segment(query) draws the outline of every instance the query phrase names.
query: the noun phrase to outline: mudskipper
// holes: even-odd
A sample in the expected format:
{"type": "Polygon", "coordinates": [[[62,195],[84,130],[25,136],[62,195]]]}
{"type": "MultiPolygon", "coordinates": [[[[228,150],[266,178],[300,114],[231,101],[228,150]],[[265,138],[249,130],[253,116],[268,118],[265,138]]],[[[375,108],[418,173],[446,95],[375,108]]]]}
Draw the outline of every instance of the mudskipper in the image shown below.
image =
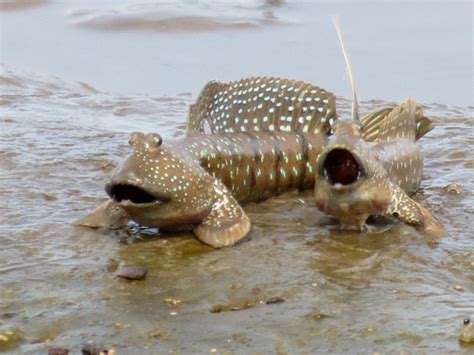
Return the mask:
{"type": "Polygon", "coordinates": [[[334,133],[317,159],[317,175],[315,183],[315,199],[318,210],[338,218],[343,225],[365,230],[369,228],[366,222],[369,216],[383,216],[393,218],[414,226],[419,229],[434,235],[443,235],[444,228],[428,210],[410,197],[419,187],[422,176],[423,160],[421,152],[415,141],[429,131],[432,127],[431,121],[423,116],[422,109],[411,98],[393,108],[383,109],[368,115],[359,121],[357,97],[354,86],[352,72],[339,28],[336,23],[337,32],[345,60],[347,72],[352,89],[352,122],[338,121],[334,133]]]}
{"type": "Polygon", "coordinates": [[[316,158],[325,144],[332,125],[336,122],[335,99],[333,94],[313,85],[307,83],[276,78],[264,78],[256,77],[224,84],[212,82],[205,86],[196,103],[191,106],[188,119],[188,136],[180,141],[165,141],[157,134],[133,133],[129,141],[133,151],[113,173],[105,189],[111,199],[87,216],[77,221],[76,225],[92,227],[122,227],[132,220],[145,226],[158,227],[163,229],[190,226],[199,240],[216,248],[232,245],[246,236],[250,228],[250,221],[240,204],[244,202],[262,200],[293,189],[314,189],[316,158]],[[201,134],[207,121],[212,131],[225,131],[212,134],[201,134]]]}

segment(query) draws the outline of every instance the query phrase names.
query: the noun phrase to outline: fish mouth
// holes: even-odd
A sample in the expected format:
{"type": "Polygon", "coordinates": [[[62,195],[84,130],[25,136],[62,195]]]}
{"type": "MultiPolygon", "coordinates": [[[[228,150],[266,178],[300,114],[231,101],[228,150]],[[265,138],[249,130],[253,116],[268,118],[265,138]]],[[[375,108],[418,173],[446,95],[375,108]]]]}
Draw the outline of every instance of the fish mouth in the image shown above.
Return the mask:
{"type": "Polygon", "coordinates": [[[126,204],[143,205],[147,205],[165,203],[170,201],[170,199],[166,197],[158,195],[147,190],[143,188],[132,184],[126,183],[110,183],[106,185],[105,190],[111,199],[118,203],[126,204]]]}
{"type": "Polygon", "coordinates": [[[365,175],[362,163],[358,157],[348,149],[344,147],[336,147],[332,149],[325,155],[324,160],[321,166],[320,174],[324,177],[329,184],[337,188],[341,188],[346,186],[350,186],[358,182],[365,175]]]}

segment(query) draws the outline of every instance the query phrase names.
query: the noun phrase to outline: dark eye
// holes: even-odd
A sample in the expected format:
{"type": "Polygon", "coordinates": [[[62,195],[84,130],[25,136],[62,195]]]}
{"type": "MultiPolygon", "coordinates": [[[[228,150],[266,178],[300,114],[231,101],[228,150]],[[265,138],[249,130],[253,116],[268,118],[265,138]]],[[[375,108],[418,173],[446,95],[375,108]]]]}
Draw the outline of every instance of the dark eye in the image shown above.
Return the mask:
{"type": "Polygon", "coordinates": [[[161,146],[162,142],[163,142],[162,138],[159,134],[153,133],[149,133],[147,139],[148,141],[152,146],[157,147],[161,146]]]}
{"type": "Polygon", "coordinates": [[[469,325],[470,323],[470,319],[468,318],[469,319],[464,319],[463,323],[465,324],[463,325],[469,325]]]}

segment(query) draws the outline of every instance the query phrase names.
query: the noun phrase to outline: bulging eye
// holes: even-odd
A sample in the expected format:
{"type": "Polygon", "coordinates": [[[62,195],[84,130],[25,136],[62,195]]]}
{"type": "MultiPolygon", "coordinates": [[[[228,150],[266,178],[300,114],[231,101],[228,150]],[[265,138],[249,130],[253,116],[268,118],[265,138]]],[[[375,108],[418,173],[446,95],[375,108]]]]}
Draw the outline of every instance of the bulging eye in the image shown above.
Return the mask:
{"type": "Polygon", "coordinates": [[[162,142],[163,142],[162,138],[159,134],[151,133],[149,134],[148,135],[147,140],[151,147],[152,146],[157,147],[161,146],[162,142]]]}
{"type": "Polygon", "coordinates": [[[471,322],[469,318],[465,319],[464,318],[464,322],[463,320],[464,325],[469,325],[471,322]]]}
{"type": "Polygon", "coordinates": [[[138,145],[136,144],[143,140],[144,134],[140,132],[133,132],[129,137],[129,138],[128,142],[131,147],[138,145]]]}

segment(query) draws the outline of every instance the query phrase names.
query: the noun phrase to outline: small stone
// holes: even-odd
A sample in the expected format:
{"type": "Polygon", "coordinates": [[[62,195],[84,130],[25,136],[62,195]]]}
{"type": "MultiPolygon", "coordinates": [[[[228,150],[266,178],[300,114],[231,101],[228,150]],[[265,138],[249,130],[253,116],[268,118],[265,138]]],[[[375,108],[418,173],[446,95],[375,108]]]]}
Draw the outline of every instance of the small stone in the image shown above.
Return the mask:
{"type": "Polygon", "coordinates": [[[144,279],[146,275],[148,270],[146,267],[136,266],[120,266],[117,270],[115,274],[118,277],[123,278],[129,280],[140,280],[144,279]]]}
{"type": "Polygon", "coordinates": [[[461,189],[462,189],[461,185],[453,183],[451,183],[443,187],[443,189],[446,193],[451,194],[458,195],[461,193],[461,189]]]}
{"type": "Polygon", "coordinates": [[[148,336],[154,338],[159,338],[163,337],[164,333],[162,331],[158,330],[153,330],[148,333],[148,336]]]}
{"type": "Polygon", "coordinates": [[[47,201],[56,201],[58,198],[54,194],[48,193],[43,193],[43,198],[47,201]]]}
{"type": "Polygon", "coordinates": [[[463,291],[464,290],[463,286],[459,285],[455,285],[454,288],[456,291],[463,291]]]}
{"type": "Polygon", "coordinates": [[[11,319],[17,316],[19,314],[11,312],[6,312],[8,313],[3,313],[0,317],[0,318],[5,319],[11,319]]]}
{"type": "Polygon", "coordinates": [[[182,302],[182,300],[170,298],[166,298],[165,301],[169,306],[176,306],[181,304],[182,302]]]}
{"type": "Polygon", "coordinates": [[[283,298],[276,296],[274,297],[270,297],[272,298],[267,299],[265,303],[268,305],[270,304],[274,304],[281,303],[285,301],[283,298]]]}
{"type": "Polygon", "coordinates": [[[56,347],[58,348],[50,348],[48,351],[48,355],[67,355],[69,354],[69,350],[64,348],[56,347]]]}
{"type": "Polygon", "coordinates": [[[99,355],[100,351],[98,347],[96,345],[87,343],[82,346],[82,351],[81,349],[82,355],[99,355]]]}
{"type": "Polygon", "coordinates": [[[81,350],[82,355],[115,355],[115,350],[113,349],[101,349],[95,345],[91,343],[87,343],[82,346],[82,352],[81,350]]]}

